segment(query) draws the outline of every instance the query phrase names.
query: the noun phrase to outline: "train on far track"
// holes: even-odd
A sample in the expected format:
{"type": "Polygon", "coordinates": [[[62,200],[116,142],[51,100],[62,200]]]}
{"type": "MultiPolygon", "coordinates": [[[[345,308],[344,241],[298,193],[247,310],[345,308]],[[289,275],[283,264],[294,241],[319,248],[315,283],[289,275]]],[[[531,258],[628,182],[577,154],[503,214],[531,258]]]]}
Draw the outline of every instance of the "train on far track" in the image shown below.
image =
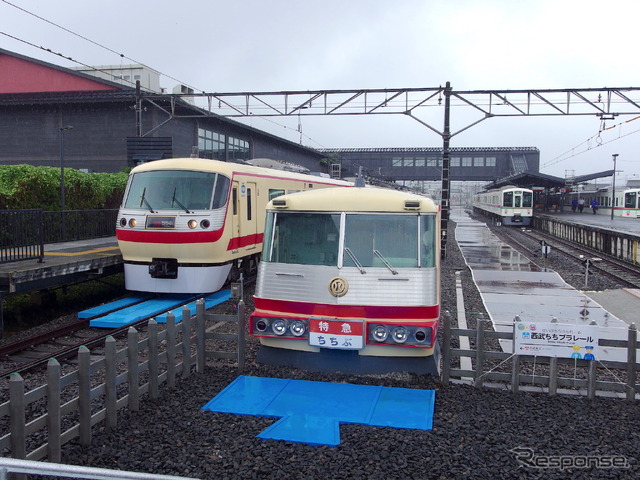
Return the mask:
{"type": "Polygon", "coordinates": [[[266,206],[271,199],[292,192],[321,189],[328,187],[351,187],[351,183],[341,180],[213,160],[193,158],[176,158],[154,161],[137,166],[131,171],[116,225],[116,237],[124,260],[125,287],[129,290],[164,293],[205,293],[218,291],[229,280],[237,280],[241,272],[246,275],[256,271],[262,248],[266,206]]]}
{"type": "Polygon", "coordinates": [[[533,201],[533,190],[514,186],[506,186],[501,188],[478,193],[473,196],[473,211],[488,217],[501,225],[514,226],[530,226],[532,222],[534,206],[533,201]]]}
{"type": "Polygon", "coordinates": [[[250,316],[249,334],[260,339],[259,362],[277,365],[289,365],[316,370],[361,373],[384,373],[393,371],[438,374],[439,352],[437,338],[440,310],[440,208],[427,196],[376,187],[332,188],[285,195],[272,200],[267,207],[264,247],[254,296],[255,310],[250,316]]]}
{"type": "Polygon", "coordinates": [[[571,208],[572,200],[584,199],[584,212],[592,213],[591,202],[595,199],[597,203],[596,214],[605,215],[610,216],[613,208],[613,215],[628,218],[640,218],[640,188],[621,189],[616,191],[614,200],[612,201],[613,192],[611,187],[606,187],[591,191],[587,190],[581,190],[564,193],[564,210],[566,211],[571,208]]]}

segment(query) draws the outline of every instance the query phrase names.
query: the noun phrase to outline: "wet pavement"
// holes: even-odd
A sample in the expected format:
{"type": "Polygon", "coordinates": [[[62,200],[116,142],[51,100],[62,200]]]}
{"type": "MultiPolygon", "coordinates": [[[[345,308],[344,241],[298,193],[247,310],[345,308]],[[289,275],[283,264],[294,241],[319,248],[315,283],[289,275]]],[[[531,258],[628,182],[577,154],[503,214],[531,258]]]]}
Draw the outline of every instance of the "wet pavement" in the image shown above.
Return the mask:
{"type": "MultiPolygon", "coordinates": [[[[573,325],[598,325],[600,338],[627,340],[628,324],[611,313],[590,297],[567,284],[558,274],[540,267],[493,235],[484,223],[470,219],[464,212],[453,210],[450,218],[457,223],[455,237],[480,293],[495,330],[502,332],[512,331],[516,316],[523,322],[554,322],[573,325]]],[[[612,347],[599,347],[598,358],[604,360],[626,361],[626,350],[612,347]]],[[[504,351],[513,352],[512,340],[505,340],[500,342],[504,351]]]]}

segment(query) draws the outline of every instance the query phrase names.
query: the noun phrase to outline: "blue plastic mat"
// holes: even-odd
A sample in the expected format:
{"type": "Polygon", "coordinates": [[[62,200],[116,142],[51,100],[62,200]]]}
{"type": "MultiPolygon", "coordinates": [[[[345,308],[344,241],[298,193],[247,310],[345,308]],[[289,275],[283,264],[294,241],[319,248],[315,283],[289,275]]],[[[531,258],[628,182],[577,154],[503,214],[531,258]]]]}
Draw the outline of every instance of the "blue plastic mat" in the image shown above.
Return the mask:
{"type": "MultiPolygon", "coordinates": [[[[191,294],[172,294],[157,298],[110,313],[102,317],[90,320],[90,327],[111,328],[116,328],[124,326],[147,317],[157,315],[156,320],[159,323],[166,323],[166,314],[162,314],[169,309],[177,308],[171,312],[174,312],[176,322],[180,322],[182,318],[182,304],[192,299],[195,300],[187,305],[194,316],[196,307],[196,296],[191,294]]],[[[222,290],[205,298],[205,308],[209,308],[230,299],[230,290],[222,290]]]]}
{"type": "Polygon", "coordinates": [[[350,423],[411,429],[432,430],[435,399],[435,391],[374,386],[304,381],[285,379],[240,376],[202,408],[216,412],[276,417],[283,417],[259,434],[258,438],[281,440],[318,445],[336,446],[340,443],[339,423],[350,423]]]}
{"type": "Polygon", "coordinates": [[[78,319],[88,319],[114,311],[152,298],[150,294],[134,294],[134,295],[105,304],[82,311],[77,314],[78,319]]]}
{"type": "MultiPolygon", "coordinates": [[[[230,298],[230,289],[222,290],[215,293],[204,298],[205,304],[205,310],[223,302],[230,298]]],[[[170,312],[175,316],[176,322],[180,322],[182,318],[182,312],[183,306],[170,312]]],[[[195,315],[196,311],[196,303],[195,301],[185,305],[189,308],[191,316],[195,315]]],[[[167,319],[167,313],[156,316],[156,323],[166,323],[167,319]]]]}

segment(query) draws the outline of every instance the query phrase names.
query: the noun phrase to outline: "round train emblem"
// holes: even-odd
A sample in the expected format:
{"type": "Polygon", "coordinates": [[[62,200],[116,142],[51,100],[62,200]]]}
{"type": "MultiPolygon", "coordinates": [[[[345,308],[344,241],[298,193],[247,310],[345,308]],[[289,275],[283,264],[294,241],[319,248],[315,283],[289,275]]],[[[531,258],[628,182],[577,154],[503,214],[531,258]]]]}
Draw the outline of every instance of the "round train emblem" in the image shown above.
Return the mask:
{"type": "Polygon", "coordinates": [[[330,280],[328,288],[330,293],[335,297],[341,297],[345,295],[348,291],[348,284],[347,280],[341,277],[335,277],[330,280]]]}

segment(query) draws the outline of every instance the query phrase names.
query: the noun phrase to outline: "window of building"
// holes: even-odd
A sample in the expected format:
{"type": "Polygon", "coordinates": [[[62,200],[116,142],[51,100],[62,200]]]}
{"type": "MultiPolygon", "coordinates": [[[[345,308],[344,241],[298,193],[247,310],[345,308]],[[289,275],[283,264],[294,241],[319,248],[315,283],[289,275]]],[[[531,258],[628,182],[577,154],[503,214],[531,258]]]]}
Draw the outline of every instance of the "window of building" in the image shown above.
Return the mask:
{"type": "Polygon", "coordinates": [[[476,167],[483,167],[484,165],[484,157],[474,157],[473,160],[473,166],[476,167]]]}
{"type": "Polygon", "coordinates": [[[485,160],[485,166],[490,167],[495,167],[496,165],[496,157],[486,157],[485,160]]]}
{"type": "Polygon", "coordinates": [[[413,157],[405,157],[403,161],[403,166],[408,167],[413,167],[414,165],[414,161],[413,157]]]}
{"type": "Polygon", "coordinates": [[[450,162],[450,166],[453,167],[459,167],[460,165],[460,157],[451,157],[450,162]]]}
{"type": "Polygon", "coordinates": [[[221,160],[226,160],[225,153],[225,145],[226,139],[225,135],[203,128],[199,128],[198,131],[199,140],[198,144],[199,150],[199,156],[202,158],[221,160]]]}
{"type": "Polygon", "coordinates": [[[423,167],[426,165],[426,161],[425,157],[415,157],[414,160],[414,165],[417,167],[423,167]]]}
{"type": "Polygon", "coordinates": [[[472,165],[472,157],[462,157],[462,164],[460,164],[464,167],[471,167],[472,165]]]}
{"type": "Polygon", "coordinates": [[[403,159],[400,157],[393,157],[392,160],[392,166],[395,167],[402,167],[403,165],[403,159]]]}

